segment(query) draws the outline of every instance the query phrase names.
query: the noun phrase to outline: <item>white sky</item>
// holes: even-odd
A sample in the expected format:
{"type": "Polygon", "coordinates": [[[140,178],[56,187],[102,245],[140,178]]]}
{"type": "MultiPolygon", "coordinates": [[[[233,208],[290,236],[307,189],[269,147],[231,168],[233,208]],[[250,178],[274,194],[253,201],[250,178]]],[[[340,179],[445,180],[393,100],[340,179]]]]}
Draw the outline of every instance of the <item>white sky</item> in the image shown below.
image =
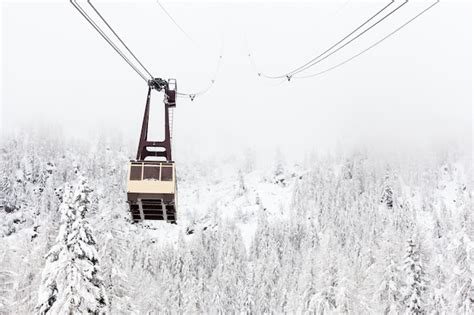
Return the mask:
{"type": "MultiPolygon", "coordinates": [[[[336,146],[363,145],[386,148],[387,144],[410,149],[455,143],[470,146],[472,142],[472,8],[470,1],[443,1],[431,11],[373,50],[338,69],[316,78],[280,83],[257,78],[246,54],[250,48],[260,71],[272,74],[281,74],[301,64],[331,45],[389,1],[345,1],[237,2],[225,1],[161,2],[195,41],[187,39],[163,13],[155,2],[146,0],[130,2],[93,1],[132,50],[156,76],[177,78],[179,90],[183,92],[199,90],[207,85],[212,76],[222,47],[223,60],[214,86],[208,93],[192,102],[180,98],[175,113],[174,138],[178,152],[225,153],[239,152],[249,148],[259,152],[272,152],[277,146],[288,155],[301,156],[311,150],[326,150],[336,146]]],[[[140,77],[116,54],[67,1],[3,1],[1,18],[2,36],[2,69],[1,126],[3,131],[35,123],[59,126],[70,135],[89,135],[101,130],[117,133],[133,141],[138,140],[147,87],[140,77]]],[[[360,41],[330,58],[314,70],[322,70],[358,52],[402,23],[430,1],[412,0],[403,10],[360,41]]],[[[160,110],[162,96],[155,93],[153,107],[160,110]]]]}

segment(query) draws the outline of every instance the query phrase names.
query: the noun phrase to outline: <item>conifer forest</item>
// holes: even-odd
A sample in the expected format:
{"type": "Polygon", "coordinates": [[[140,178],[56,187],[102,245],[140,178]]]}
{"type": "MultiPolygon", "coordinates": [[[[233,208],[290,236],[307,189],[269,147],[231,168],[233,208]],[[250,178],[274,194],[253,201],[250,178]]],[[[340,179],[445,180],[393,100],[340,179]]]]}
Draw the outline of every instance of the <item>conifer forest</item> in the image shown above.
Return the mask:
{"type": "Polygon", "coordinates": [[[281,154],[261,168],[249,157],[217,161],[214,168],[205,160],[184,164],[178,169],[180,213],[177,224],[158,222],[133,223],[126,202],[126,167],[130,150],[119,141],[100,139],[92,144],[80,143],[71,148],[59,137],[25,136],[4,140],[1,149],[0,309],[2,314],[50,314],[83,313],[103,314],[214,313],[420,314],[473,314],[474,230],[472,210],[472,166],[468,156],[449,152],[424,159],[422,164],[396,158],[382,160],[366,152],[356,152],[342,156],[311,156],[299,164],[287,163],[281,154]]]}

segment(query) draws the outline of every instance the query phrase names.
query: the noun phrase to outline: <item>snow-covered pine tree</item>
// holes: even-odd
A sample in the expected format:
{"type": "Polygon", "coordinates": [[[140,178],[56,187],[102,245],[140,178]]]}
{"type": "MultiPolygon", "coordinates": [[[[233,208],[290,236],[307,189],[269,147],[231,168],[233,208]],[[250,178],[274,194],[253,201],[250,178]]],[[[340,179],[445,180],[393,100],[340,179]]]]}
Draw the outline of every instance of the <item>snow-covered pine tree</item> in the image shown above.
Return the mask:
{"type": "MultiPolygon", "coordinates": [[[[101,250],[101,264],[104,266],[109,266],[109,270],[105,270],[104,277],[104,284],[107,290],[107,294],[109,301],[111,314],[133,314],[133,312],[136,308],[129,296],[130,292],[129,288],[130,286],[128,273],[125,270],[125,263],[124,261],[128,253],[125,246],[128,245],[128,250],[131,245],[126,241],[122,225],[128,223],[126,221],[120,225],[121,221],[112,219],[109,217],[109,226],[111,219],[113,224],[105,234],[105,239],[104,244],[101,250]]],[[[111,210],[106,213],[111,214],[111,210]]]]}
{"type": "Polygon", "coordinates": [[[406,274],[406,292],[405,296],[406,310],[406,314],[424,314],[423,303],[423,294],[426,288],[424,276],[424,269],[422,263],[419,249],[413,237],[407,240],[407,244],[406,253],[404,261],[404,267],[406,274]]]}
{"type": "Polygon", "coordinates": [[[401,297],[400,289],[401,287],[401,281],[399,278],[399,269],[393,258],[390,258],[387,265],[383,271],[382,278],[377,290],[377,295],[378,303],[383,309],[384,314],[399,314],[401,311],[400,307],[401,297]]]}
{"type": "Polygon", "coordinates": [[[382,195],[380,201],[383,204],[389,209],[393,209],[393,189],[391,184],[390,175],[388,171],[384,178],[383,188],[382,195]]]}
{"type": "MultiPolygon", "coordinates": [[[[3,164],[0,164],[0,211],[2,211],[2,212],[6,210],[6,193],[9,187],[9,185],[8,178],[6,174],[4,174],[4,169],[6,168],[3,164]]],[[[0,163],[2,162],[1,160],[0,163]]]]}
{"type": "Polygon", "coordinates": [[[284,162],[283,155],[281,151],[277,150],[275,155],[275,159],[273,168],[272,181],[273,183],[278,184],[284,186],[286,185],[284,173],[284,162]]]}
{"type": "Polygon", "coordinates": [[[318,295],[319,295],[318,311],[323,312],[329,312],[335,309],[337,305],[336,302],[336,292],[338,284],[338,272],[337,268],[333,265],[329,265],[329,267],[323,271],[324,276],[327,280],[323,282],[321,286],[322,288],[318,295]]]}
{"type": "Polygon", "coordinates": [[[318,302],[316,301],[319,296],[317,294],[317,289],[319,284],[317,283],[316,278],[319,268],[318,261],[316,255],[317,249],[308,247],[305,251],[305,255],[301,256],[301,269],[298,275],[298,279],[296,287],[301,292],[295,292],[294,294],[297,299],[297,301],[294,306],[299,307],[298,312],[316,312],[318,302]]]}
{"type": "Polygon", "coordinates": [[[430,302],[429,304],[430,308],[429,313],[435,315],[447,314],[449,302],[446,296],[447,292],[447,287],[445,282],[445,278],[444,271],[438,263],[434,263],[436,264],[431,273],[430,290],[430,297],[429,295],[430,302]]]}
{"type": "Polygon", "coordinates": [[[18,247],[21,248],[21,268],[16,267],[18,274],[16,288],[14,297],[15,303],[15,312],[18,314],[29,314],[33,312],[36,304],[36,298],[38,294],[36,290],[39,286],[41,279],[41,272],[44,261],[43,258],[47,251],[47,234],[42,231],[38,235],[33,229],[29,234],[36,237],[30,237],[22,239],[18,243],[18,247]]]}
{"type": "Polygon", "coordinates": [[[244,195],[246,193],[247,189],[245,183],[244,176],[242,170],[239,170],[238,173],[238,182],[236,190],[237,192],[237,196],[240,197],[244,195]]]}
{"type": "Polygon", "coordinates": [[[13,271],[9,270],[7,266],[11,266],[11,256],[7,255],[8,251],[8,246],[9,244],[5,242],[0,247],[0,253],[3,253],[0,259],[0,315],[5,315],[13,313],[14,297],[14,293],[16,289],[16,281],[17,275],[13,271]]]}
{"type": "Polygon", "coordinates": [[[42,276],[42,282],[40,286],[38,302],[36,310],[39,314],[105,314],[107,310],[107,299],[102,279],[100,275],[99,262],[96,247],[96,242],[89,224],[85,217],[88,210],[90,189],[85,177],[80,176],[74,187],[66,187],[63,202],[60,207],[61,219],[59,233],[55,243],[46,256],[47,261],[42,276]]]}
{"type": "Polygon", "coordinates": [[[249,262],[248,270],[247,275],[245,281],[247,284],[245,287],[243,294],[245,298],[242,308],[242,313],[246,314],[250,314],[255,313],[256,307],[255,295],[256,289],[255,285],[256,281],[255,282],[256,276],[256,271],[252,262],[249,262]]]}
{"type": "Polygon", "coordinates": [[[453,249],[454,267],[451,278],[449,281],[452,292],[453,290],[452,312],[458,314],[474,314],[474,258],[469,250],[472,252],[474,247],[474,242],[471,241],[465,229],[461,229],[463,230],[457,235],[453,245],[453,249]]]}
{"type": "Polygon", "coordinates": [[[218,259],[221,263],[217,265],[210,280],[212,284],[212,289],[215,293],[216,298],[218,298],[218,303],[214,304],[214,311],[218,312],[229,313],[240,310],[245,300],[244,292],[246,276],[245,262],[246,256],[245,249],[240,232],[234,224],[225,223],[224,227],[219,230],[219,242],[217,245],[219,249],[218,255],[218,259]]]}

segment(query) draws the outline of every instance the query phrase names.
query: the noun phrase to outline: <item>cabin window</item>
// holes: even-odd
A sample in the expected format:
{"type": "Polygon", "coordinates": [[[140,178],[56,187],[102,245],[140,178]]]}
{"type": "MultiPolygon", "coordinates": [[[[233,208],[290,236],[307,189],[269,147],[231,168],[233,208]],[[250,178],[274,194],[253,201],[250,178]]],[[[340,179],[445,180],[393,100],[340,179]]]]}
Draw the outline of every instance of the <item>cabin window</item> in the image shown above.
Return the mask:
{"type": "Polygon", "coordinates": [[[142,166],[140,165],[136,166],[132,165],[130,171],[130,180],[141,180],[142,172],[142,166]]]}
{"type": "Polygon", "coordinates": [[[143,179],[151,179],[158,180],[160,179],[159,175],[160,169],[159,165],[158,167],[154,166],[145,166],[144,168],[144,172],[143,179]]]}
{"type": "Polygon", "coordinates": [[[162,166],[162,170],[161,179],[163,181],[172,181],[173,179],[173,167],[171,166],[162,166]]]}

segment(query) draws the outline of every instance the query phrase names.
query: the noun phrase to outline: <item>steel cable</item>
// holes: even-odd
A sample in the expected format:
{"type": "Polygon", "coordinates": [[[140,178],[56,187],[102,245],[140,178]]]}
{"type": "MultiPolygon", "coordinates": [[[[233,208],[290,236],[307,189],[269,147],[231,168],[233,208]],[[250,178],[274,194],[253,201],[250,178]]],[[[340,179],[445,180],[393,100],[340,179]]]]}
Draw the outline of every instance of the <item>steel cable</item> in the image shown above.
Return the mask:
{"type": "Polygon", "coordinates": [[[304,71],[325,60],[342,49],[356,40],[365,34],[380,23],[386,19],[394,13],[400,9],[409,2],[409,0],[405,0],[402,4],[397,7],[392,11],[386,15],[381,19],[372,25],[367,29],[334,51],[322,58],[318,60],[298,71],[288,76],[287,77],[289,81],[293,75],[304,71]]]}
{"type": "Polygon", "coordinates": [[[148,74],[153,80],[154,77],[142,63],[136,56],[129,48],[115,31],[96,8],[92,3],[91,0],[87,0],[88,4],[92,7],[95,12],[110,30],[127,50],[131,55],[138,63],[148,74]]]}
{"type": "Polygon", "coordinates": [[[132,68],[139,76],[141,76],[144,81],[148,83],[148,79],[147,78],[125,55],[111,40],[101,29],[91,18],[77,2],[76,0],[70,0],[70,2],[78,11],[91,25],[109,44],[132,68]]]}
{"type": "Polygon", "coordinates": [[[186,97],[193,101],[196,97],[204,94],[210,90],[216,81],[217,75],[220,69],[222,60],[222,53],[223,47],[221,47],[221,53],[218,58],[218,62],[217,62],[215,71],[210,82],[206,87],[199,91],[191,93],[185,93],[179,92],[176,94],[180,97],[186,97]]]}
{"type": "Polygon", "coordinates": [[[294,79],[302,79],[314,77],[318,76],[333,70],[355,59],[363,54],[368,51],[382,43],[384,41],[392,36],[404,28],[409,24],[422,15],[432,8],[440,2],[440,0],[436,1],[402,25],[384,37],[360,52],[353,56],[336,65],[329,68],[323,71],[317,73],[301,76],[295,76],[294,79]]]}
{"type": "Polygon", "coordinates": [[[288,75],[292,75],[297,73],[303,71],[309,67],[314,66],[315,62],[319,62],[327,58],[338,51],[345,47],[352,42],[373,28],[391,15],[408,2],[407,0],[400,6],[399,6],[381,19],[375,23],[370,26],[365,30],[354,38],[326,56],[322,59],[318,60],[319,58],[323,56],[338,45],[361,29],[371,21],[383,12],[395,2],[393,0],[380,10],[364,23],[337,43],[328,49],[317,57],[313,58],[312,61],[308,62],[304,65],[286,74],[288,75]]]}
{"type": "MultiPolygon", "coordinates": [[[[75,0],[70,0],[71,3],[76,9],[107,42],[132,68],[144,81],[148,83],[148,79],[133,63],[124,53],[98,25],[93,20],[86,12],[82,6],[75,0]]],[[[154,77],[129,48],[102,15],[96,7],[92,4],[90,0],[86,0],[90,6],[108,28],[143,69],[153,79],[154,77]]],[[[189,97],[192,101],[197,96],[199,96],[207,92],[214,84],[221,65],[223,47],[221,47],[221,53],[218,59],[217,66],[209,85],[205,88],[199,91],[191,93],[183,93],[179,92],[176,94],[180,97],[189,97]]],[[[160,5],[170,18],[177,24],[170,14],[160,5]]],[[[177,26],[182,30],[182,29],[178,24],[177,26]]]]}
{"type": "Polygon", "coordinates": [[[156,2],[160,7],[162,10],[170,19],[175,25],[175,26],[179,28],[179,29],[188,39],[194,43],[196,43],[195,42],[191,36],[181,27],[173,17],[160,2],[161,1],[157,0],[156,2]]]}
{"type": "MultiPolygon", "coordinates": [[[[177,92],[178,97],[184,97],[188,98],[192,101],[198,96],[207,93],[214,84],[221,65],[222,55],[223,49],[223,45],[221,45],[221,49],[220,53],[215,70],[210,81],[209,85],[203,89],[199,91],[190,93],[177,92]]],[[[157,0],[157,3],[163,11],[171,20],[180,31],[191,41],[196,45],[197,45],[195,41],[189,35],[177,22],[174,18],[166,9],[160,2],[161,1],[157,0]]]]}
{"type": "MultiPolygon", "coordinates": [[[[254,72],[258,75],[256,76],[262,76],[262,74],[258,69],[252,53],[248,44],[248,40],[246,35],[245,37],[245,42],[247,53],[248,51],[247,55],[249,59],[254,72]]],[[[332,15],[331,13],[331,17],[333,17],[340,13],[351,1],[352,0],[347,0],[336,9],[332,15]]],[[[282,80],[284,77],[286,80],[286,76],[281,76],[282,80]]],[[[266,75],[267,79],[271,77],[266,75]]],[[[352,33],[348,35],[349,37],[352,33]]],[[[279,85],[281,84],[276,84],[279,85]]]]}
{"type": "Polygon", "coordinates": [[[345,40],[357,32],[389,7],[395,2],[395,0],[391,0],[391,1],[378,11],[370,17],[355,29],[348,34],[340,40],[316,57],[312,58],[312,59],[301,66],[285,74],[276,76],[271,76],[260,73],[260,76],[262,76],[269,79],[275,79],[286,78],[296,72],[305,67],[326,54],[328,52],[340,44],[345,40]]]}

